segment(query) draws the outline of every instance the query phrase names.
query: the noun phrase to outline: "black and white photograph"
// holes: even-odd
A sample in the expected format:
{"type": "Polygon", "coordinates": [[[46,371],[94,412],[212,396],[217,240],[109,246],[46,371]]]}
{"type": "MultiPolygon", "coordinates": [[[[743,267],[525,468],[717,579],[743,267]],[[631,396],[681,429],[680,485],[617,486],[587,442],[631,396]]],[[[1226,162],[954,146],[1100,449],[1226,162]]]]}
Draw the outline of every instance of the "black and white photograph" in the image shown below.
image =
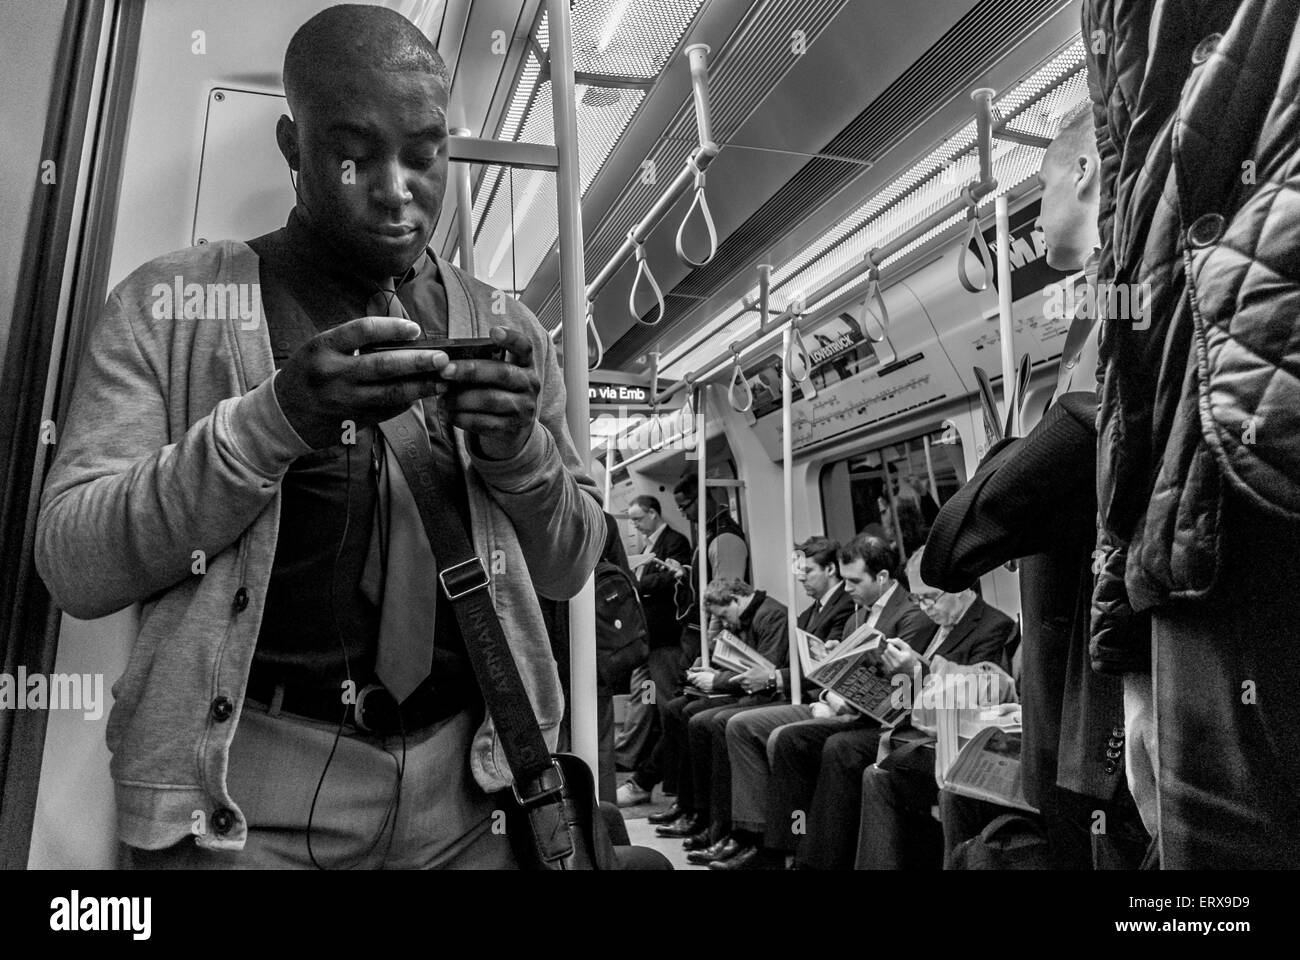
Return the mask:
{"type": "Polygon", "coordinates": [[[1001,898],[980,939],[1099,943],[1201,936],[1225,951],[1286,920],[1278,886],[1256,874],[1300,868],[1300,42],[1298,0],[0,0],[0,896],[16,935],[183,944],[208,897],[229,905],[223,937],[274,928],[267,945],[381,935],[361,918],[464,920],[467,929],[597,938],[614,950],[668,918],[727,915],[738,943],[861,890],[877,920],[893,912],[865,870],[929,874],[889,895],[923,912],[1001,898]],[[960,787],[990,737],[1019,760],[1007,793],[960,787]],[[872,695],[826,664],[864,659],[872,695]],[[1044,885],[980,876],[1024,869],[1054,873],[1044,885]],[[619,879],[506,878],[523,873],[601,871],[619,879]]]}

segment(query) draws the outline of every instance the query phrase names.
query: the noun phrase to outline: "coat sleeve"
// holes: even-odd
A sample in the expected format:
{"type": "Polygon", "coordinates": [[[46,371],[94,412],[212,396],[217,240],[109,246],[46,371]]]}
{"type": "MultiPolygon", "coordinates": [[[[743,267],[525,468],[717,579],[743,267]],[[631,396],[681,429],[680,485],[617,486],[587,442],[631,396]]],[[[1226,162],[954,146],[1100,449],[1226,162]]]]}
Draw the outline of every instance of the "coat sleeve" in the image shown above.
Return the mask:
{"type": "Polygon", "coordinates": [[[1092,514],[1096,465],[1095,394],[1078,392],[1052,404],[1038,425],[1025,437],[1004,443],[987,456],[966,486],[943,505],[931,530],[922,559],[921,573],[926,582],[950,591],[963,590],[981,576],[1008,561],[1048,550],[1063,524],[1084,508],[1092,514]]]}
{"type": "Polygon", "coordinates": [[[158,370],[169,370],[170,358],[161,352],[171,340],[164,331],[155,336],[138,336],[132,307],[115,291],[90,335],[65,422],[59,425],[58,451],[47,480],[37,521],[34,562],[57,605],[76,618],[89,619],[105,616],[166,589],[192,575],[196,550],[210,559],[234,543],[268,505],[293,459],[310,451],[282,414],[274,393],[272,376],[243,396],[224,399],[173,441],[168,405],[158,370]]]}
{"type": "Polygon", "coordinates": [[[488,460],[477,455],[474,444],[469,444],[473,465],[502,509],[511,518],[535,588],[544,597],[563,601],[576,595],[588,579],[604,548],[606,529],[598,488],[578,456],[566,422],[566,394],[553,343],[531,313],[526,317],[541,382],[537,402],[537,416],[531,434],[519,452],[507,460],[488,460]]]}

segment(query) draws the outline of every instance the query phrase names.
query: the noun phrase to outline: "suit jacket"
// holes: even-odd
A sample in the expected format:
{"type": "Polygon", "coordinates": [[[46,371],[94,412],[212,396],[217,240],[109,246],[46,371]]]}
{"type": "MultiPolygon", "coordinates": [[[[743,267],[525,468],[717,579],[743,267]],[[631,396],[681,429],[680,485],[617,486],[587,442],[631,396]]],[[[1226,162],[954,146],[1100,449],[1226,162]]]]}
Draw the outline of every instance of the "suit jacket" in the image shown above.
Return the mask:
{"type": "MultiPolygon", "coordinates": [[[[938,627],[910,598],[907,591],[900,582],[894,589],[882,611],[875,628],[888,637],[898,637],[920,654],[925,651],[938,627]]],[[[865,623],[869,616],[870,608],[862,608],[859,623],[865,623]]]]}
{"type": "Polygon", "coordinates": [[[965,665],[988,661],[1006,666],[1005,651],[1014,647],[1019,637],[1019,629],[1015,622],[977,596],[964,614],[931,657],[942,657],[950,662],[965,665]]]}
{"type": "MultiPolygon", "coordinates": [[[[652,563],[648,563],[641,568],[638,589],[647,621],[649,645],[653,648],[677,646],[682,632],[682,623],[677,616],[677,580],[669,570],[652,563]]],[[[684,565],[690,563],[691,547],[687,538],[669,526],[665,526],[650,552],[654,556],[662,560],[673,559],[684,565]]],[[[681,599],[684,613],[689,601],[687,588],[683,586],[681,599]]]]}
{"type": "Polygon", "coordinates": [[[1051,785],[1108,801],[1122,785],[1123,703],[1119,678],[1093,672],[1089,658],[1089,623],[1093,581],[1091,561],[1095,527],[1095,395],[1071,392],[1052,404],[1037,427],[1025,437],[1004,442],[989,453],[969,482],[944,505],[931,531],[922,562],[922,577],[939,587],[956,590],[1010,559],[1023,558],[1020,575],[1025,639],[1019,685],[1023,709],[1022,755],[1026,796],[1036,806],[1051,785]]]}
{"type": "MultiPolygon", "coordinates": [[[[812,634],[825,642],[839,642],[848,632],[847,625],[853,618],[857,607],[846,587],[841,582],[830,602],[824,606],[816,600],[799,615],[797,622],[799,628],[812,634]]],[[[790,667],[780,669],[782,691],[789,691],[790,667]]],[[[816,685],[804,681],[803,690],[811,695],[816,685]]]]}

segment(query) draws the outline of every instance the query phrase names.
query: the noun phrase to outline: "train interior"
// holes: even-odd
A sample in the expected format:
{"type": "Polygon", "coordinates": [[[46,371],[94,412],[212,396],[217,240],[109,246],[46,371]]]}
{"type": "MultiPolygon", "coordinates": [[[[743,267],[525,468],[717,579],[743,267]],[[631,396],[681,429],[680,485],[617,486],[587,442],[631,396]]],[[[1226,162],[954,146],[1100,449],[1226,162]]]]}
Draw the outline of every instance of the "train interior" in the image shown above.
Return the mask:
{"type": "MultiPolygon", "coordinates": [[[[578,185],[587,315],[568,316],[584,297],[565,290],[548,8],[542,0],[384,0],[434,41],[451,75],[452,178],[431,245],[436,252],[528,306],[566,354],[585,331],[589,465],[633,555],[646,546],[626,517],[634,496],[656,496],[671,527],[691,531],[672,494],[681,478],[700,478],[719,495],[751,543],[752,584],[799,610],[807,603],[790,572],[791,544],[818,533],[843,542],[871,528],[905,556],[925,541],[920,502],[944,503],[968,478],[998,435],[980,395],[991,386],[996,418],[1032,420],[1051,397],[1070,315],[1051,308],[1072,278],[1047,266],[1039,215],[1038,166],[1063,116],[1088,98],[1077,3],[1057,0],[577,0],[570,5],[578,185]]],[[[168,251],[277,229],[295,200],[273,133],[287,107],[279,69],[287,40],[326,0],[142,0],[3,4],[4,79],[23,93],[24,109],[6,117],[6,166],[36,169],[52,154],[61,160],[58,198],[24,181],[3,185],[7,243],[19,251],[31,229],[59,231],[64,243],[41,262],[40,291],[0,308],[50,306],[40,337],[19,343],[31,328],[0,327],[0,351],[26,400],[57,424],[91,323],[107,292],[140,264],[168,251]],[[48,117],[84,115],[84,129],[49,133],[48,117]],[[87,74],[81,86],[58,87],[51,64],[87,74]],[[81,58],[67,68],[71,41],[81,58]]],[[[112,693],[99,719],[51,713],[42,728],[11,726],[5,796],[28,828],[14,845],[30,867],[101,867],[114,865],[113,800],[105,735],[112,693]]],[[[22,623],[40,642],[58,646],[51,668],[117,677],[123,670],[139,611],[134,607],[90,622],[59,612],[22,623]]],[[[1015,619],[1021,607],[1015,572],[1001,567],[980,582],[983,599],[1015,619]]],[[[684,867],[678,846],[655,840],[643,817],[661,804],[625,810],[634,840],[658,846],[684,867]]],[[[39,493],[41,459],[18,497],[29,511],[39,493]]],[[[20,256],[10,256],[1,289],[18,289],[20,256]]],[[[35,577],[26,560],[10,576],[35,577]]]]}

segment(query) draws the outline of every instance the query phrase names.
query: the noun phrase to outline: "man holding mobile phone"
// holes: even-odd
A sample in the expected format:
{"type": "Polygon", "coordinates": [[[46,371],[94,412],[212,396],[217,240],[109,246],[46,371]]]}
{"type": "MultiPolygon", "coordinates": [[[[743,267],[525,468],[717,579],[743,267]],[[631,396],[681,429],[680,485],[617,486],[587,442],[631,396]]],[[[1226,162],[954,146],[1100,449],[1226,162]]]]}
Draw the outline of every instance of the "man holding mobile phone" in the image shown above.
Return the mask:
{"type": "Polygon", "coordinates": [[[400,416],[436,486],[464,523],[547,747],[554,749],[564,701],[538,598],[568,599],[585,583],[605,543],[605,520],[565,425],[565,392],[551,340],[529,311],[429,251],[446,184],[448,75],[431,41],[402,15],[381,6],[345,5],[326,9],[304,24],[289,43],[283,70],[289,109],[274,131],[298,196],[284,228],[246,243],[222,241],[169,254],[141,267],[114,290],[91,338],[40,510],[35,560],[57,603],[75,617],[95,618],[143,601],[139,635],[118,686],[109,731],[121,837],[137,865],[151,867],[509,867],[515,863],[508,839],[492,832],[493,792],[512,783],[498,735],[485,711],[461,633],[402,468],[378,426],[400,416]],[[261,324],[186,309],[182,320],[157,309],[150,292],[176,275],[189,286],[252,285],[261,324]],[[422,334],[427,337],[491,339],[505,359],[453,358],[445,350],[365,350],[422,334]]]}

